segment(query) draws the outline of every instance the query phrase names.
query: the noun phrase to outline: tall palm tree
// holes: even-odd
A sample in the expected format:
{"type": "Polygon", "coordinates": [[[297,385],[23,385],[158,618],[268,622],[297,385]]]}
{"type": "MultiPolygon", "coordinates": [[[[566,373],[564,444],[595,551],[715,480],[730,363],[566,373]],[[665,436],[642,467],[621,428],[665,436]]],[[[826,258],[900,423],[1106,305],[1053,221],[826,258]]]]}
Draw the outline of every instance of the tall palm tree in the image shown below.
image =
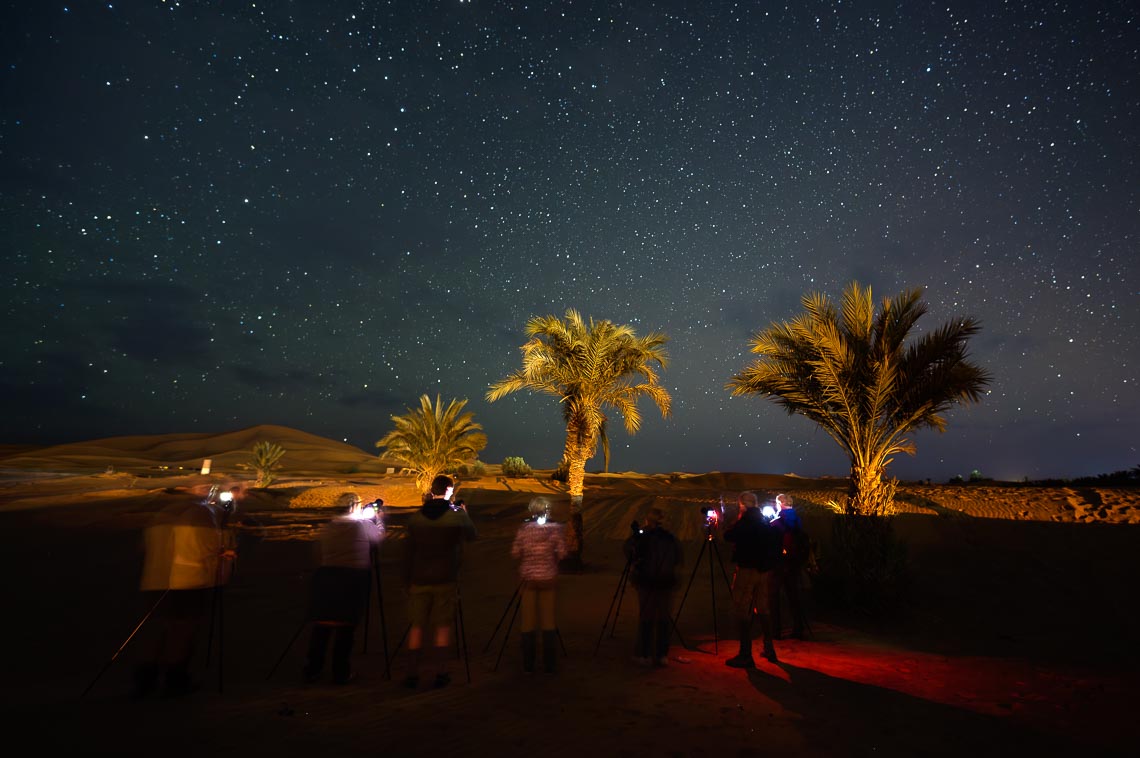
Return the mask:
{"type": "Polygon", "coordinates": [[[979,401],[990,381],[989,374],[967,359],[966,342],[981,329],[973,318],[957,318],[906,344],[917,320],[928,311],[917,288],[883,300],[876,313],[870,288],[853,281],[844,291],[839,311],[825,295],[812,293],[801,298],[805,312],[788,322],[775,323],[753,336],[750,350],[761,357],[727,383],[733,395],[768,395],[791,414],[800,414],[812,420],[845,449],[851,463],[851,491],[845,510],[854,515],[885,515],[892,509],[894,481],[884,481],[885,469],[897,453],[915,454],[915,445],[904,436],[918,428],[946,429],[945,413],[955,404],[979,401]]]}
{"type": "Polygon", "coordinates": [[[672,398],[660,382],[655,366],[665,369],[668,356],[663,347],[669,338],[658,332],[639,338],[631,327],[604,320],[586,322],[577,311],[568,308],[563,319],[552,315],[531,318],[526,327],[527,341],[521,348],[523,359],[522,368],[490,386],[486,399],[493,402],[513,392],[525,389],[555,396],[562,405],[567,430],[562,463],[567,467],[571,506],[568,542],[572,562],[580,564],[582,551],[582,507],[586,461],[595,454],[608,408],[614,410],[622,417],[626,431],[633,435],[641,426],[641,415],[636,403],[644,396],[652,400],[666,419],[670,415],[672,398]]]}
{"type": "Polygon", "coordinates": [[[445,409],[438,394],[433,405],[429,395],[421,395],[419,409],[409,408],[405,415],[394,415],[390,418],[396,427],[376,443],[377,447],[386,448],[386,454],[398,460],[415,473],[417,490],[425,493],[436,475],[475,459],[488,442],[480,424],[474,422],[472,412],[461,413],[468,400],[452,399],[445,409]]]}

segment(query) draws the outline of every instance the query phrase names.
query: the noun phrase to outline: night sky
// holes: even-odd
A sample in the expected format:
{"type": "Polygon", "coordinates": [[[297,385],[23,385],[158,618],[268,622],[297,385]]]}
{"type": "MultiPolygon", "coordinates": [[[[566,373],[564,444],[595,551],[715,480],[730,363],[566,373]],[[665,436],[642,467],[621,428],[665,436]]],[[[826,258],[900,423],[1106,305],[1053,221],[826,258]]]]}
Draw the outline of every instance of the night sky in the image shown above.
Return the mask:
{"type": "Polygon", "coordinates": [[[797,315],[805,291],[838,294],[853,279],[872,286],[877,299],[922,286],[930,309],[919,332],[966,313],[983,321],[970,356],[994,375],[984,402],[951,411],[948,433],[916,433],[917,457],[896,459],[891,474],[940,480],[973,471],[1003,479],[1081,476],[1136,467],[1140,397],[1137,243],[1140,230],[1140,17],[1130,2],[529,2],[62,2],[29,0],[4,5],[0,177],[4,328],[0,378],[4,442],[63,442],[134,433],[222,432],[258,424],[282,424],[377,451],[373,444],[422,393],[465,399],[489,436],[485,462],[519,454],[534,467],[554,467],[565,435],[555,399],[523,392],[487,404],[487,386],[519,366],[528,318],[567,310],[670,335],[664,383],[674,396],[674,416],[665,422],[647,400],[637,437],[613,428],[612,471],[726,471],[846,475],[846,459],[828,436],[764,398],[731,398],[723,385],[749,362],[748,340],[756,330],[797,315]]]}

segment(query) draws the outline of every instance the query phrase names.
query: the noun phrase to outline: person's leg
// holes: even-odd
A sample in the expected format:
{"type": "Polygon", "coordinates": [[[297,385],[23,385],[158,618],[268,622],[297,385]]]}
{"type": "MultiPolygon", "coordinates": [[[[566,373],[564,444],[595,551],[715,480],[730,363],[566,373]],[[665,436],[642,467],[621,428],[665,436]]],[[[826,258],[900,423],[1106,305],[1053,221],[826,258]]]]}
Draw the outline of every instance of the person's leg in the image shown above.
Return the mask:
{"type": "Polygon", "coordinates": [[[635,646],[635,654],[634,661],[639,664],[644,665],[651,662],[653,623],[653,590],[638,586],[637,591],[639,607],[638,631],[635,646]]]}
{"type": "Polygon", "coordinates": [[[351,655],[353,646],[355,626],[343,623],[335,628],[334,644],[332,662],[332,673],[334,684],[347,684],[351,679],[351,655]]]}
{"type": "Polygon", "coordinates": [[[523,653],[523,666],[525,672],[530,673],[534,671],[537,654],[537,635],[536,630],[539,618],[538,601],[538,591],[525,583],[521,593],[520,607],[521,625],[521,638],[523,653]]]}
{"type": "Polygon", "coordinates": [[[667,665],[669,648],[671,640],[672,622],[672,604],[673,590],[665,589],[660,592],[660,603],[655,624],[655,642],[653,654],[654,663],[660,666],[667,665]]]}
{"type": "Polygon", "coordinates": [[[763,646],[764,656],[772,663],[778,662],[773,642],[773,629],[767,610],[770,606],[769,597],[778,591],[776,583],[778,579],[778,572],[772,571],[760,573],[760,579],[757,584],[756,591],[755,607],[757,611],[757,616],[763,636],[763,646]]]}
{"type": "Polygon", "coordinates": [[[306,682],[313,682],[318,679],[323,669],[327,647],[332,630],[331,626],[321,622],[315,622],[312,627],[306,661],[303,673],[306,682]]]}
{"type": "Polygon", "coordinates": [[[547,673],[555,673],[557,666],[557,634],[555,620],[555,588],[551,586],[539,590],[537,600],[539,612],[539,620],[543,638],[543,660],[544,668],[547,673]]]}
{"type": "Polygon", "coordinates": [[[434,687],[443,687],[450,683],[451,636],[452,628],[455,623],[455,605],[457,588],[455,584],[433,585],[432,615],[433,637],[433,655],[436,672],[434,687]]]}
{"type": "Polygon", "coordinates": [[[164,649],[160,663],[165,669],[164,693],[171,696],[179,696],[191,693],[198,687],[190,675],[190,665],[199,631],[207,622],[207,606],[213,596],[211,589],[173,591],[172,615],[168,624],[164,649]]]}
{"type": "Polygon", "coordinates": [[[413,585],[409,589],[409,607],[410,625],[407,638],[407,645],[409,656],[409,662],[404,681],[405,686],[411,688],[418,686],[422,660],[425,632],[432,609],[432,598],[430,593],[422,587],[413,585]]]}
{"type": "Polygon", "coordinates": [[[739,644],[739,650],[736,656],[725,661],[727,666],[738,668],[754,668],[755,664],[752,654],[752,616],[754,604],[754,590],[758,573],[751,569],[737,567],[734,577],[732,587],[733,612],[736,619],[739,644]]]}

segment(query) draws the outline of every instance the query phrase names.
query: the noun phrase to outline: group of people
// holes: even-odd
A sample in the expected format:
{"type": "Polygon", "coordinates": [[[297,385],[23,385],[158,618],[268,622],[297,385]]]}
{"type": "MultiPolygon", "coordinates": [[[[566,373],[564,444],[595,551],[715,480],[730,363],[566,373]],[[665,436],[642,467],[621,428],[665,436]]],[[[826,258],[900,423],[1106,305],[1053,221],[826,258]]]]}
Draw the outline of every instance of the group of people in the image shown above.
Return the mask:
{"type": "MultiPolygon", "coordinates": [[[[765,515],[755,492],[745,491],[738,496],[737,520],[724,531],[724,540],[733,546],[732,561],[736,566],[732,584],[732,601],[740,648],[737,655],[725,661],[727,666],[750,669],[756,666],[752,653],[754,626],[760,627],[764,658],[774,663],[779,662],[773,641],[782,638],[781,594],[786,595],[792,618],[792,637],[804,638],[806,624],[799,591],[810,544],[804,524],[794,509],[791,495],[778,494],[771,518],[765,515]]],[[[634,661],[643,666],[667,666],[672,631],[674,594],[679,585],[678,571],[683,561],[681,546],[676,537],[663,526],[664,512],[655,506],[648,513],[644,527],[635,526],[634,533],[625,541],[624,551],[630,566],[630,580],[637,590],[639,605],[639,622],[634,661]]]]}
{"type": "MultiPolygon", "coordinates": [[[[146,553],[141,588],[152,596],[158,631],[150,650],[135,672],[136,696],[147,696],[162,682],[166,695],[182,695],[194,690],[188,667],[210,603],[231,576],[237,546],[229,520],[242,491],[235,486],[223,497],[189,498],[161,510],[145,534],[146,553]]],[[[455,623],[462,545],[478,536],[463,500],[454,501],[455,481],[442,474],[433,480],[422,506],[408,518],[403,567],[408,596],[407,665],[402,685],[415,689],[426,679],[436,688],[450,684],[451,636],[455,623]]],[[[330,643],[332,647],[331,681],[343,685],[353,680],[350,662],[356,628],[365,610],[378,548],[386,535],[380,501],[365,503],[351,493],[341,500],[337,515],[323,526],[317,539],[318,565],[312,576],[309,621],[313,622],[302,676],[307,683],[321,679],[330,643]]],[[[765,658],[777,662],[773,641],[780,638],[780,591],[787,593],[795,638],[804,636],[804,619],[798,593],[807,536],[788,495],[778,495],[775,519],[762,514],[756,493],[744,492],[738,497],[738,519],[722,535],[734,548],[733,610],[738,623],[740,650],[726,665],[752,669],[752,628],[759,622],[765,658]]],[[[551,502],[538,496],[528,504],[529,516],[514,536],[510,554],[518,561],[523,671],[553,673],[557,667],[556,588],[560,561],[568,554],[563,526],[550,520],[551,502]]],[[[664,526],[665,511],[654,506],[624,545],[629,578],[637,592],[639,612],[634,661],[643,666],[668,666],[674,596],[684,555],[678,539],[664,526]]]]}

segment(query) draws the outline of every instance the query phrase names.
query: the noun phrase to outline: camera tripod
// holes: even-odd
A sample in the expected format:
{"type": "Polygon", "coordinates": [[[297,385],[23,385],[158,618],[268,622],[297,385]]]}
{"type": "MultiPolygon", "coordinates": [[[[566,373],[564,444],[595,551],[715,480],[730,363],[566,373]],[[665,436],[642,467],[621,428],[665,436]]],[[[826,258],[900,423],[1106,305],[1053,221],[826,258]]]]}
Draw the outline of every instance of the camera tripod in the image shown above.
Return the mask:
{"type": "MultiPolygon", "coordinates": [[[[456,658],[464,660],[467,683],[471,683],[471,679],[468,648],[466,638],[461,595],[458,584],[456,584],[456,612],[454,621],[456,653],[456,658]]],[[[390,681],[391,675],[391,661],[397,657],[412,628],[412,624],[409,621],[390,659],[386,660],[385,679],[390,681]]]]}
{"type": "MultiPolygon", "coordinates": [[[[205,668],[209,668],[212,651],[215,627],[218,635],[218,693],[224,693],[224,668],[222,658],[223,647],[224,595],[224,584],[221,580],[225,558],[219,554],[214,583],[211,593],[209,627],[205,668]]],[[[172,592],[190,592],[195,590],[173,590],[169,588],[164,589],[159,597],[79,696],[83,698],[90,691],[122,653],[135,636],[139,633],[172,592]]],[[[232,570],[229,579],[232,580],[232,570]]]]}
{"type": "MultiPolygon", "coordinates": [[[[376,550],[371,550],[371,573],[369,590],[365,598],[363,653],[367,653],[368,645],[371,596],[373,582],[375,586],[385,660],[386,672],[390,663],[388,648],[388,638],[378,560],[376,550]]],[[[307,615],[298,627],[265,679],[269,680],[273,675],[305,628],[314,620],[307,615]]]]}
{"type": "MultiPolygon", "coordinates": [[[[521,593],[524,582],[520,581],[515,589],[483,650],[484,654],[488,651],[504,620],[510,611],[511,617],[504,635],[493,670],[497,671],[500,662],[516,618],[520,610],[522,598],[521,593]]],[[[555,631],[564,657],[569,657],[559,629],[555,625],[555,631]]]]}
{"type": "Polygon", "coordinates": [[[710,590],[714,636],[714,652],[718,653],[719,631],[718,633],[714,566],[713,561],[714,555],[721,574],[730,593],[732,584],[725,569],[715,538],[712,526],[707,524],[705,537],[684,593],[673,620],[673,629],[677,634],[683,645],[688,649],[695,649],[687,644],[676,627],[688,595],[701,563],[707,552],[711,553],[708,559],[710,590]],[[711,544],[712,550],[707,550],[711,544]]]}
{"type": "Polygon", "coordinates": [[[632,554],[626,561],[606,615],[603,621],[602,628],[594,650],[595,658],[606,632],[606,627],[610,625],[610,637],[613,637],[624,596],[625,590],[632,567],[632,554]],[[612,613],[613,621],[612,626],[610,622],[612,613]]]}

